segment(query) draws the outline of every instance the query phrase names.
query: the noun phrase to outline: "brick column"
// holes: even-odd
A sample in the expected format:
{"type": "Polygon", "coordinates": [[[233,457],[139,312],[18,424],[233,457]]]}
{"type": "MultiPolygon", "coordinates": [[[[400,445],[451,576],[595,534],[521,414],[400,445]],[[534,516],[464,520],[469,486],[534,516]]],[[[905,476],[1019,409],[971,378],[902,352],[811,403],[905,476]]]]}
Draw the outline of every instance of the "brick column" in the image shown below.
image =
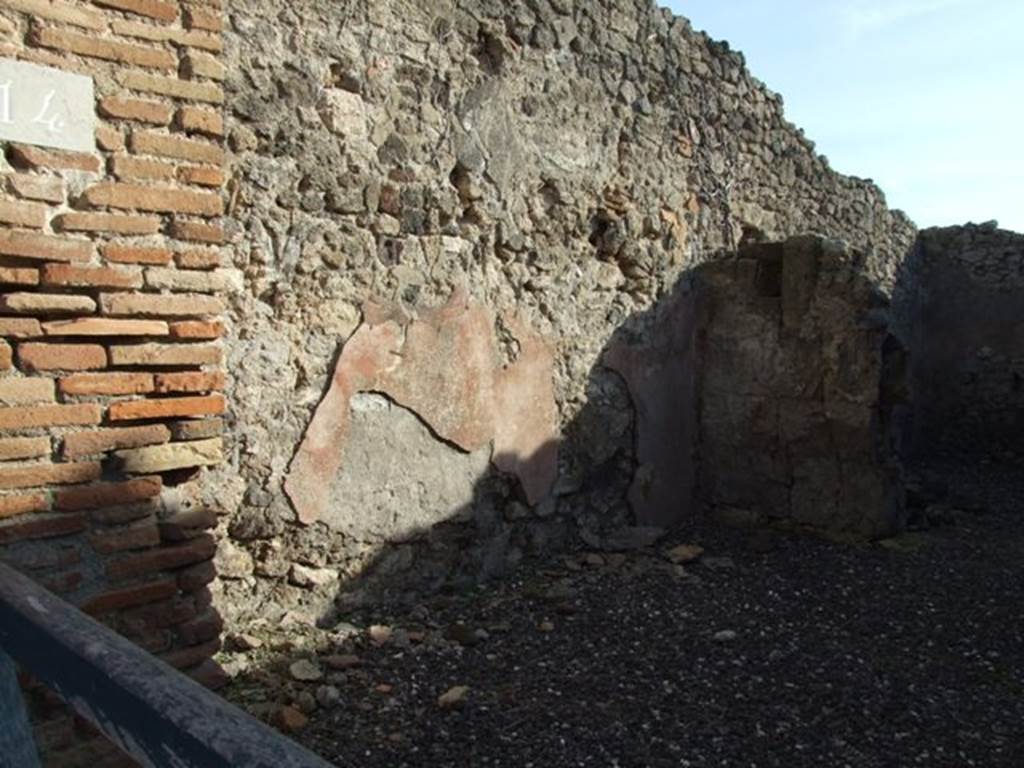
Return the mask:
{"type": "Polygon", "coordinates": [[[220,0],[172,2],[165,0],[0,0],[0,56],[91,76],[95,84],[96,144],[94,151],[75,152],[2,142],[6,161],[0,187],[0,556],[173,664],[212,684],[219,677],[209,658],[219,647],[220,621],[209,602],[216,513],[197,504],[202,471],[222,458],[222,293],[232,286],[231,272],[223,268],[222,191],[224,177],[220,0]]]}

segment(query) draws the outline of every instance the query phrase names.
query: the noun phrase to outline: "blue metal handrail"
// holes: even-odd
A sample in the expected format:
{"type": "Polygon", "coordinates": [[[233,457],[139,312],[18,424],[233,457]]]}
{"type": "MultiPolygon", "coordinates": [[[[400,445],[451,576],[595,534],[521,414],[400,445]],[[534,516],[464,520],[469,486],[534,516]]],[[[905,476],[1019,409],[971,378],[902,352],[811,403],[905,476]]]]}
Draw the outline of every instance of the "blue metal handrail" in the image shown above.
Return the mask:
{"type": "Polygon", "coordinates": [[[148,768],[332,768],[330,764],[248,715],[50,593],[20,573],[0,563],[0,768],[38,768],[38,761],[13,665],[15,661],[58,695],[78,714],[85,718],[118,747],[148,768]]]}

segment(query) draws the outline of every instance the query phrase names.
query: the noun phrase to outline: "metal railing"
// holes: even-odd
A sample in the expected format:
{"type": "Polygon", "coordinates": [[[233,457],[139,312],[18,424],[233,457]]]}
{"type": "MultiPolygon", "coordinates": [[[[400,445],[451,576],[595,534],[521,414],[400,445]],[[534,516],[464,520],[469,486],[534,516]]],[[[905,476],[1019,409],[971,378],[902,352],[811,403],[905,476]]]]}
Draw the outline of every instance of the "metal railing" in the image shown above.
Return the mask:
{"type": "Polygon", "coordinates": [[[39,762],[14,668],[15,662],[62,698],[72,709],[143,766],[153,768],[332,768],[327,762],[248,715],[50,593],[30,579],[0,563],[0,768],[38,768],[39,762]]]}

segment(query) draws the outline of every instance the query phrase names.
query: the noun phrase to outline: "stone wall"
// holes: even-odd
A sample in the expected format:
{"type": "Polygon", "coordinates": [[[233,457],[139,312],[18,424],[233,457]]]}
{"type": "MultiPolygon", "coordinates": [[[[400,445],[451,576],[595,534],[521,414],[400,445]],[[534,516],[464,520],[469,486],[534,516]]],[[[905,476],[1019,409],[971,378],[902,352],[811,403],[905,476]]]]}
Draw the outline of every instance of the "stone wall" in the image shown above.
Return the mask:
{"type": "Polygon", "coordinates": [[[972,455],[1000,459],[1024,456],[1024,303],[1020,300],[1024,284],[1024,235],[999,229],[993,224],[928,230],[921,233],[915,268],[917,276],[911,324],[913,409],[910,454],[917,460],[944,453],[949,457],[972,455]]]}
{"type": "Polygon", "coordinates": [[[236,334],[229,342],[231,421],[236,446],[210,489],[234,511],[222,524],[223,603],[234,612],[321,615],[333,598],[376,568],[418,587],[500,571],[521,557],[580,538],[600,546],[615,531],[639,523],[666,525],[693,513],[692,501],[674,485],[681,475],[694,479],[686,421],[661,406],[675,396],[670,386],[693,386],[683,355],[665,360],[673,335],[667,304],[686,291],[687,271],[746,240],[817,231],[845,239],[865,254],[865,276],[889,292],[916,233],[871,182],[839,176],[783,116],[782,101],[746,72],[742,56],[692,30],[686,21],[641,0],[499,2],[415,0],[331,3],[236,0],[229,9],[227,90],[232,178],[227,230],[246,289],[230,300],[236,334]],[[492,387],[501,378],[516,407],[539,396],[538,413],[553,413],[558,448],[533,461],[532,450],[551,442],[546,416],[520,436],[505,462],[494,456],[497,410],[482,412],[472,440],[455,440],[445,426],[473,420],[470,397],[453,413],[448,400],[492,387]],[[432,319],[453,298],[478,321],[445,336],[450,364],[409,364],[393,375],[386,370],[407,351],[419,359],[439,349],[432,319]],[[392,358],[363,361],[348,346],[372,338],[389,338],[392,358]],[[407,434],[419,453],[405,475],[389,434],[407,434]],[[352,504],[379,510],[397,522],[362,526],[352,504]],[[515,366],[526,345],[543,364],[515,366]],[[311,476],[325,485],[310,515],[311,476]],[[374,490],[374,478],[399,486],[374,490]]]}
{"type": "Polygon", "coordinates": [[[697,270],[697,338],[699,497],[717,518],[744,524],[770,523],[870,537],[884,537],[900,530],[904,520],[899,464],[888,439],[894,402],[882,394],[899,390],[899,382],[888,381],[889,301],[862,273],[863,255],[835,242],[805,236],[777,244],[750,246],[735,257],[705,265],[697,270]]]}
{"type": "MultiPolygon", "coordinates": [[[[224,182],[222,20],[217,0],[182,3],[159,0],[0,0],[0,56],[92,77],[94,89],[95,144],[79,152],[4,141],[0,201],[0,540],[0,557],[175,666],[213,686],[223,677],[210,658],[218,649],[221,623],[207,585],[212,581],[216,508],[199,497],[206,467],[221,460],[223,300],[217,296],[236,282],[224,268],[221,189],[224,182]]],[[[39,743],[48,765],[99,765],[104,746],[72,736],[71,719],[42,690],[33,691],[37,712],[51,715],[37,722],[39,743]]],[[[14,81],[9,115],[18,120],[22,111],[41,109],[46,93],[26,93],[14,81]]]]}

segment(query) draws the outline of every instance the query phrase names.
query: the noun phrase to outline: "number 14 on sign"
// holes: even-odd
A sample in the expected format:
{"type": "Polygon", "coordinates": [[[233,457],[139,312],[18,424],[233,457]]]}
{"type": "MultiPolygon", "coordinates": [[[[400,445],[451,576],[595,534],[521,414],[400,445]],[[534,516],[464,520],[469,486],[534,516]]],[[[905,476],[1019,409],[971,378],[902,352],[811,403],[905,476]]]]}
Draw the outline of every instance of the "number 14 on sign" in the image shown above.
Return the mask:
{"type": "MultiPolygon", "coordinates": [[[[65,123],[57,114],[51,114],[52,103],[56,95],[56,90],[49,90],[43,98],[39,110],[32,119],[31,123],[44,125],[50,134],[58,133],[64,128],[65,123]]],[[[12,81],[0,82],[0,124],[14,124],[11,95],[12,81]]]]}

